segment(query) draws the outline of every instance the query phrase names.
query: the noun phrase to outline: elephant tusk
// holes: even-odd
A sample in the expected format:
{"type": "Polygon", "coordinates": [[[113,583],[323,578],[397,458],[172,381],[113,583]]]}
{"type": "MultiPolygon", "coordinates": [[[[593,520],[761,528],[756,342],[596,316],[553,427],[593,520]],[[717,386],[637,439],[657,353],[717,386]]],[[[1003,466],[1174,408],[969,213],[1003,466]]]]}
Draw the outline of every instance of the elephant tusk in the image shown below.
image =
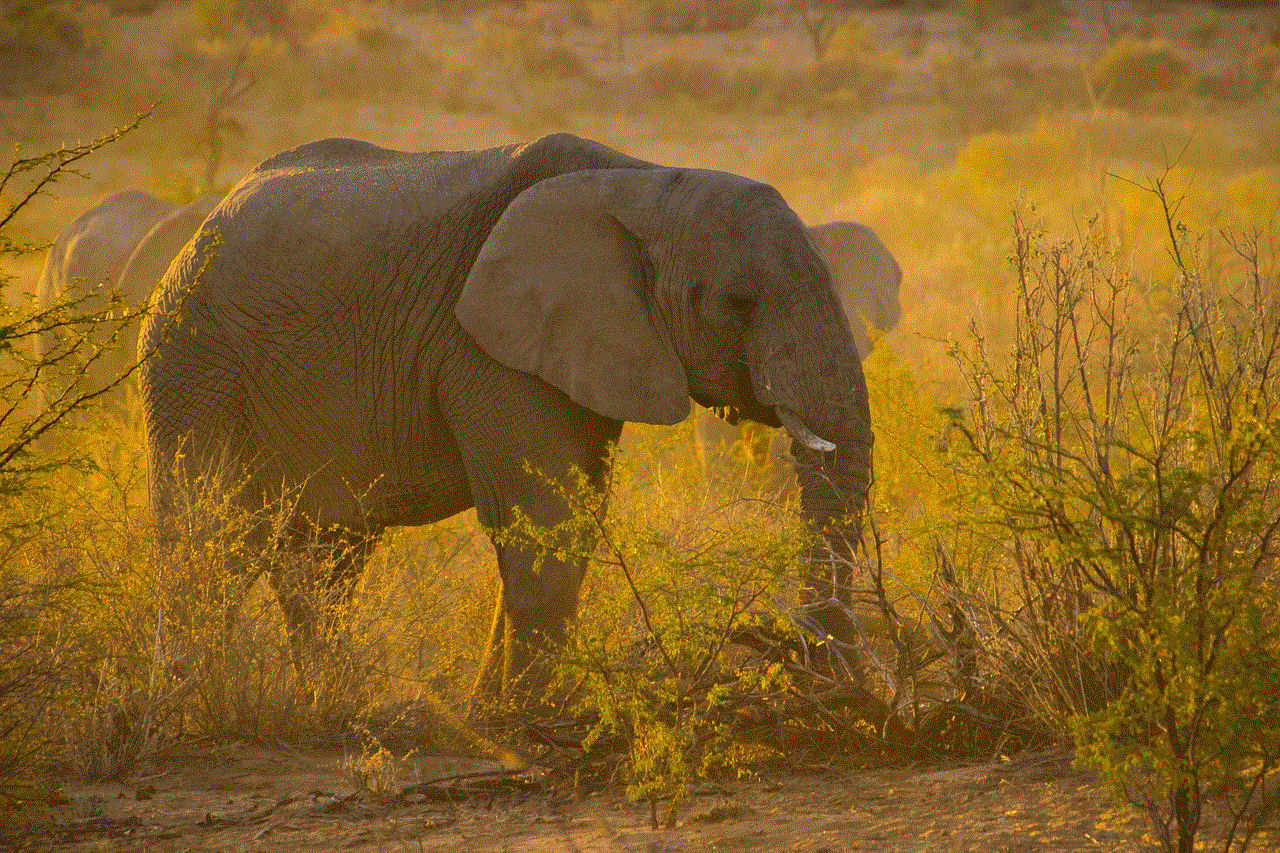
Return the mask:
{"type": "Polygon", "coordinates": [[[816,435],[811,431],[789,410],[779,406],[775,410],[781,422],[790,435],[811,450],[825,453],[837,449],[835,444],[816,435]]]}

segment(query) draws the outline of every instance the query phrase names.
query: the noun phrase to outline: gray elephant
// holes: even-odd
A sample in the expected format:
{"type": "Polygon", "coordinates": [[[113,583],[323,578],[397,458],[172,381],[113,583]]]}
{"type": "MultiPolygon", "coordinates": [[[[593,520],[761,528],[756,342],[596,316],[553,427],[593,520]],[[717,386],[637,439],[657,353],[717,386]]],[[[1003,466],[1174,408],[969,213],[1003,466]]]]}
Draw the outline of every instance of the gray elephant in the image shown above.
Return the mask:
{"type": "Polygon", "coordinates": [[[859,223],[837,221],[811,227],[807,233],[828,266],[837,295],[849,321],[855,347],[861,359],[865,360],[872,347],[863,319],[880,331],[892,330],[902,318],[899,297],[902,274],[896,259],[872,229],[859,223]]]}
{"type": "MultiPolygon", "coordinates": [[[[85,308],[107,304],[107,293],[118,290],[124,308],[132,311],[144,306],[166,268],[221,198],[212,194],[180,207],[141,191],[128,190],[108,196],[73,222],[56,238],[47,256],[37,286],[37,301],[44,308],[77,293],[90,294],[85,308]]],[[[111,384],[134,364],[140,323],[125,326],[114,349],[93,363],[81,381],[82,390],[96,390],[111,384]]],[[[122,384],[109,399],[121,411],[128,392],[122,384]]],[[[55,341],[47,338],[38,341],[42,353],[49,352],[55,341]]]]}
{"type": "MultiPolygon", "coordinates": [[[[574,484],[574,467],[601,485],[610,446],[626,421],[673,425],[688,415],[690,399],[787,430],[794,438],[802,509],[818,528],[836,531],[860,510],[868,487],[872,438],[866,386],[844,312],[833,294],[827,269],[795,214],[772,187],[726,173],[656,166],[562,133],[527,144],[478,151],[403,153],[341,138],[312,143],[270,158],[235,187],[168,271],[157,310],[148,321],[142,344],[158,350],[140,371],[155,507],[163,536],[186,483],[219,476],[250,509],[288,497],[292,522],[285,546],[258,541],[259,548],[325,546],[335,562],[326,583],[349,589],[370,546],[387,526],[429,523],[473,507],[488,530],[508,527],[520,510],[535,523],[551,526],[568,517],[567,503],[546,481],[574,484]]],[[[504,678],[509,682],[547,647],[564,641],[585,567],[575,559],[544,555],[501,539],[495,544],[502,581],[504,678]]],[[[313,641],[326,616],[299,588],[305,582],[273,567],[272,577],[294,644],[313,641]]]]}
{"type": "MultiPolygon", "coordinates": [[[[859,223],[838,221],[811,227],[807,233],[830,271],[832,284],[849,323],[855,348],[861,360],[865,360],[873,346],[863,321],[884,332],[893,329],[902,317],[899,295],[902,274],[896,259],[872,229],[859,223]]],[[[705,468],[717,459],[732,458],[739,452],[753,469],[781,472],[786,468],[777,464],[785,455],[787,441],[783,433],[749,422],[732,425],[703,408],[697,408],[694,415],[694,438],[698,457],[705,468]]],[[[781,475],[769,483],[770,488],[783,488],[785,484],[781,475]]]]}

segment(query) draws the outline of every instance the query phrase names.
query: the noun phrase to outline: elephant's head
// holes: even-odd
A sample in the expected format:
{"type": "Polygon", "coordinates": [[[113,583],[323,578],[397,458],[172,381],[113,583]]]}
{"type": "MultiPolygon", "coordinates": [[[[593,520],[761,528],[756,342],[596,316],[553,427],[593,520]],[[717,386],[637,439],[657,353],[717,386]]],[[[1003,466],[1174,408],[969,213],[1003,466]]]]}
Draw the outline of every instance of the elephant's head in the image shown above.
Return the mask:
{"type": "Polygon", "coordinates": [[[869,483],[872,436],[866,386],[845,315],[833,294],[830,275],[799,219],[772,187],[712,170],[600,169],[567,173],[544,180],[523,191],[503,212],[472,267],[455,311],[461,324],[492,357],[505,365],[539,376],[581,405],[618,420],[674,425],[688,414],[690,396],[706,406],[727,407],[730,415],[786,427],[793,437],[804,512],[822,526],[860,509],[869,483]]]}

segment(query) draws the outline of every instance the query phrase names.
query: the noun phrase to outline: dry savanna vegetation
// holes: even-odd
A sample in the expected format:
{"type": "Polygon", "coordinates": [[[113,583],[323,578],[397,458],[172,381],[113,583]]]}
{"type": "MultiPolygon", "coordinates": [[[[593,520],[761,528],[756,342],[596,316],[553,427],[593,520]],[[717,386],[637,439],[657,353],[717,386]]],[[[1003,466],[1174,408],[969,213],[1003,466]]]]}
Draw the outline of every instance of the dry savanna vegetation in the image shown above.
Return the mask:
{"type": "Polygon", "coordinates": [[[1280,744],[1280,9],[1268,2],[692,0],[473,2],[461,0],[5,0],[0,5],[0,284],[0,844],[42,849],[1109,850],[1277,849],[1280,744]],[[91,287],[38,307],[32,294],[48,243],[103,195],[138,188],[177,205],[226,189],[265,156],[323,136],[350,136],[405,150],[480,148],[567,130],[653,162],[724,169],[775,185],[808,224],[850,219],[872,226],[902,265],[902,323],[877,337],[865,366],[875,430],[875,479],[852,569],[854,643],[823,636],[796,588],[808,546],[791,479],[742,445],[708,456],[695,452],[692,426],[627,428],[606,493],[571,492],[575,515],[561,531],[519,524],[499,536],[583,551],[590,563],[581,616],[559,662],[551,707],[472,707],[498,586],[493,550],[471,514],[387,536],[303,679],[292,664],[282,619],[265,578],[244,573],[244,530],[280,523],[278,506],[247,514],[214,492],[191,491],[177,548],[158,552],[146,503],[145,453],[130,371],[107,394],[89,381],[140,306],[91,287]],[[52,329],[60,345],[37,351],[34,338],[52,329]]]}

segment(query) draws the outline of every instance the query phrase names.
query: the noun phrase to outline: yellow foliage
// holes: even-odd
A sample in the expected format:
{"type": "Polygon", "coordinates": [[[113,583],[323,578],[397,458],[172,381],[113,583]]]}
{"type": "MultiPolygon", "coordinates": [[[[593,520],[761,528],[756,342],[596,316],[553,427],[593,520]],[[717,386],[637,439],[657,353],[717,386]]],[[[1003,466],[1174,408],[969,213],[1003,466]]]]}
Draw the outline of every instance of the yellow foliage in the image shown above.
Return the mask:
{"type": "Polygon", "coordinates": [[[875,56],[876,48],[873,27],[866,20],[852,15],[838,26],[832,33],[823,53],[824,58],[855,57],[875,56]]]}
{"type": "Polygon", "coordinates": [[[1228,185],[1227,194],[1234,208],[1238,210],[1246,225],[1263,225],[1277,221],[1280,217],[1280,181],[1275,170],[1263,170],[1259,169],[1240,176],[1228,185]]]}
{"type": "Polygon", "coordinates": [[[874,456],[873,517],[886,539],[890,553],[885,555],[899,577],[907,584],[926,586],[933,567],[934,536],[945,535],[946,520],[944,472],[946,459],[945,420],[931,391],[922,385],[917,375],[885,341],[879,341],[863,365],[869,391],[872,420],[875,433],[874,456]]]}
{"type": "Polygon", "coordinates": [[[959,172],[970,185],[976,188],[995,188],[1007,198],[1009,189],[1039,181],[1060,179],[1063,166],[1073,167],[1070,141],[1073,134],[1067,126],[1051,124],[1047,118],[1041,117],[1031,131],[1009,134],[995,132],[976,135],[957,155],[956,165],[959,172]],[[1045,168],[1050,164],[1055,164],[1052,170],[1045,168]]]}

